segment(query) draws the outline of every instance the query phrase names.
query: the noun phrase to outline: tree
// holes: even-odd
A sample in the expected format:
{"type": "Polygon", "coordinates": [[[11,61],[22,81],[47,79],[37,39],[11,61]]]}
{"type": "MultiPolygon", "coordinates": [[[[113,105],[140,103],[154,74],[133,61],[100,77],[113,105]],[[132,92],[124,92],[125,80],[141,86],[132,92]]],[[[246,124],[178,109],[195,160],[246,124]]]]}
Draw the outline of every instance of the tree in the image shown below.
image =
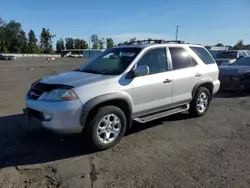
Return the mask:
{"type": "Polygon", "coordinates": [[[60,51],[65,50],[65,47],[64,40],[62,39],[58,40],[57,39],[56,45],[56,49],[57,53],[62,52],[60,51]]]}
{"type": "Polygon", "coordinates": [[[103,37],[102,39],[101,39],[98,41],[99,45],[99,49],[104,49],[104,45],[105,41],[103,37]]]}
{"type": "Polygon", "coordinates": [[[239,40],[235,45],[234,47],[233,45],[233,49],[236,50],[240,50],[245,49],[245,47],[243,41],[244,40],[239,40]]]}
{"type": "Polygon", "coordinates": [[[246,45],[245,44],[245,49],[250,50],[250,44],[246,45]]]}
{"type": "Polygon", "coordinates": [[[28,53],[28,44],[26,36],[26,33],[22,30],[21,30],[19,35],[18,38],[18,45],[20,48],[22,53],[28,53]]]}
{"type": "Polygon", "coordinates": [[[136,41],[136,37],[132,38],[131,38],[129,42],[135,42],[136,41]]]}
{"type": "Polygon", "coordinates": [[[28,32],[28,53],[35,54],[33,53],[38,53],[39,51],[37,43],[37,39],[33,30],[30,30],[29,34],[28,32]]]}
{"type": "Polygon", "coordinates": [[[21,52],[26,40],[25,32],[23,31],[21,27],[22,27],[20,23],[12,20],[7,24],[6,25],[4,30],[4,34],[3,32],[5,39],[5,46],[9,52],[15,53],[19,53],[21,52]]]}
{"type": "Polygon", "coordinates": [[[92,49],[98,49],[99,47],[99,42],[98,35],[97,34],[93,34],[91,37],[92,47],[92,49]]]}
{"type": "Polygon", "coordinates": [[[106,40],[106,44],[107,48],[111,48],[114,47],[114,42],[112,38],[107,38],[106,40]]]}
{"type": "Polygon", "coordinates": [[[5,24],[4,20],[0,17],[0,52],[3,52],[4,51],[4,47],[6,52],[5,41],[5,24]]]}
{"type": "Polygon", "coordinates": [[[44,53],[53,53],[52,40],[55,36],[56,35],[52,35],[50,31],[48,30],[50,29],[43,28],[40,36],[40,43],[41,51],[44,53]]]}
{"type": "Polygon", "coordinates": [[[81,39],[77,39],[79,38],[75,39],[74,40],[74,48],[77,49],[81,49],[81,39]]]}
{"type": "Polygon", "coordinates": [[[66,49],[74,49],[74,39],[69,37],[65,39],[65,43],[66,49]]]}
{"type": "Polygon", "coordinates": [[[88,49],[88,44],[85,40],[81,39],[83,40],[80,40],[80,49],[88,49]]]}
{"type": "Polygon", "coordinates": [[[218,43],[214,46],[220,47],[224,47],[225,46],[221,43],[218,43]]]}

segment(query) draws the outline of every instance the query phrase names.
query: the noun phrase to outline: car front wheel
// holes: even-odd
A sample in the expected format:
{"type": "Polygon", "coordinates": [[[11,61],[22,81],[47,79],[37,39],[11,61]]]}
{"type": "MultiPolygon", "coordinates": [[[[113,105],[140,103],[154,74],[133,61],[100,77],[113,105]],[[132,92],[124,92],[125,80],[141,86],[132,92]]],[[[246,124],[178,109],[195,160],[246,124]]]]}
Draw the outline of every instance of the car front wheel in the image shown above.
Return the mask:
{"type": "Polygon", "coordinates": [[[124,113],[121,109],[115,106],[106,106],[99,108],[95,116],[93,117],[88,126],[89,133],[88,135],[91,143],[98,149],[103,150],[111,148],[118,144],[124,135],[126,128],[126,123],[127,123],[125,114],[124,113]]]}

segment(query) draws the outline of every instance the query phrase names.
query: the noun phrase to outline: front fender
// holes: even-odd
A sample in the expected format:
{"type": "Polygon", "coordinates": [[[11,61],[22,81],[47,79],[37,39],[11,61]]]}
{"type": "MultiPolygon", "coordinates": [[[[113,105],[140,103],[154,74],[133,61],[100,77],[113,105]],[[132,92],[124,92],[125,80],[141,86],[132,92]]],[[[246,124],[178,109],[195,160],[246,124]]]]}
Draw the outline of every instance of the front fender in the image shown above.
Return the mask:
{"type": "Polygon", "coordinates": [[[80,120],[80,124],[85,127],[86,121],[90,111],[96,106],[103,103],[114,100],[123,100],[127,103],[129,107],[129,110],[132,114],[133,109],[132,100],[128,94],[121,92],[115,92],[113,93],[103,94],[99,96],[97,96],[93,98],[86,102],[83,106],[81,115],[80,120]]]}

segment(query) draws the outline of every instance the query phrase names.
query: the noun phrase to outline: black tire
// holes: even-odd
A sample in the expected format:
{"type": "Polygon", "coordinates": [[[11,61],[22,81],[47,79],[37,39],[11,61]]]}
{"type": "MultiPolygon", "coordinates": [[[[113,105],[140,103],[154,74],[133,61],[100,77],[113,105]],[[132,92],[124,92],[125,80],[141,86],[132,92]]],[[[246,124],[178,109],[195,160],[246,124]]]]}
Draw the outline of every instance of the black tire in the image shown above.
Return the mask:
{"type": "Polygon", "coordinates": [[[205,87],[201,87],[199,88],[198,88],[196,92],[194,97],[190,103],[190,105],[189,112],[192,117],[199,117],[204,115],[208,109],[209,107],[209,105],[211,101],[211,94],[207,88],[205,87]],[[208,98],[208,102],[206,107],[204,111],[202,112],[200,112],[197,105],[198,100],[199,96],[203,93],[205,93],[206,94],[208,98]]]}
{"type": "Polygon", "coordinates": [[[123,137],[125,133],[126,129],[127,121],[126,117],[123,111],[119,108],[115,106],[103,106],[98,109],[96,115],[93,116],[87,126],[87,131],[88,139],[93,147],[98,150],[104,150],[109,149],[113,147],[118,144],[123,137]],[[107,115],[109,115],[110,114],[114,114],[119,117],[121,124],[121,128],[120,132],[116,138],[116,139],[109,143],[104,143],[99,140],[97,133],[99,124],[102,119],[103,118],[107,115]]]}

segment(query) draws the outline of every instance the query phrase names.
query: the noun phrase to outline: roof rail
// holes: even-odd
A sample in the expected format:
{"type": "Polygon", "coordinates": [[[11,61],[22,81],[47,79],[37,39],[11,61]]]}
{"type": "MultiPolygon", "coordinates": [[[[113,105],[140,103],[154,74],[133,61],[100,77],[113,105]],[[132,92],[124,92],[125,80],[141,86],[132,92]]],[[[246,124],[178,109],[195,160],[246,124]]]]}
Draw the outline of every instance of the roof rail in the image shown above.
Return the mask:
{"type": "Polygon", "coordinates": [[[174,43],[183,44],[184,42],[185,41],[175,40],[168,40],[168,41],[160,39],[150,39],[146,40],[142,40],[132,41],[128,43],[127,44],[127,45],[138,44],[156,44],[154,43],[159,44],[174,43]]]}

